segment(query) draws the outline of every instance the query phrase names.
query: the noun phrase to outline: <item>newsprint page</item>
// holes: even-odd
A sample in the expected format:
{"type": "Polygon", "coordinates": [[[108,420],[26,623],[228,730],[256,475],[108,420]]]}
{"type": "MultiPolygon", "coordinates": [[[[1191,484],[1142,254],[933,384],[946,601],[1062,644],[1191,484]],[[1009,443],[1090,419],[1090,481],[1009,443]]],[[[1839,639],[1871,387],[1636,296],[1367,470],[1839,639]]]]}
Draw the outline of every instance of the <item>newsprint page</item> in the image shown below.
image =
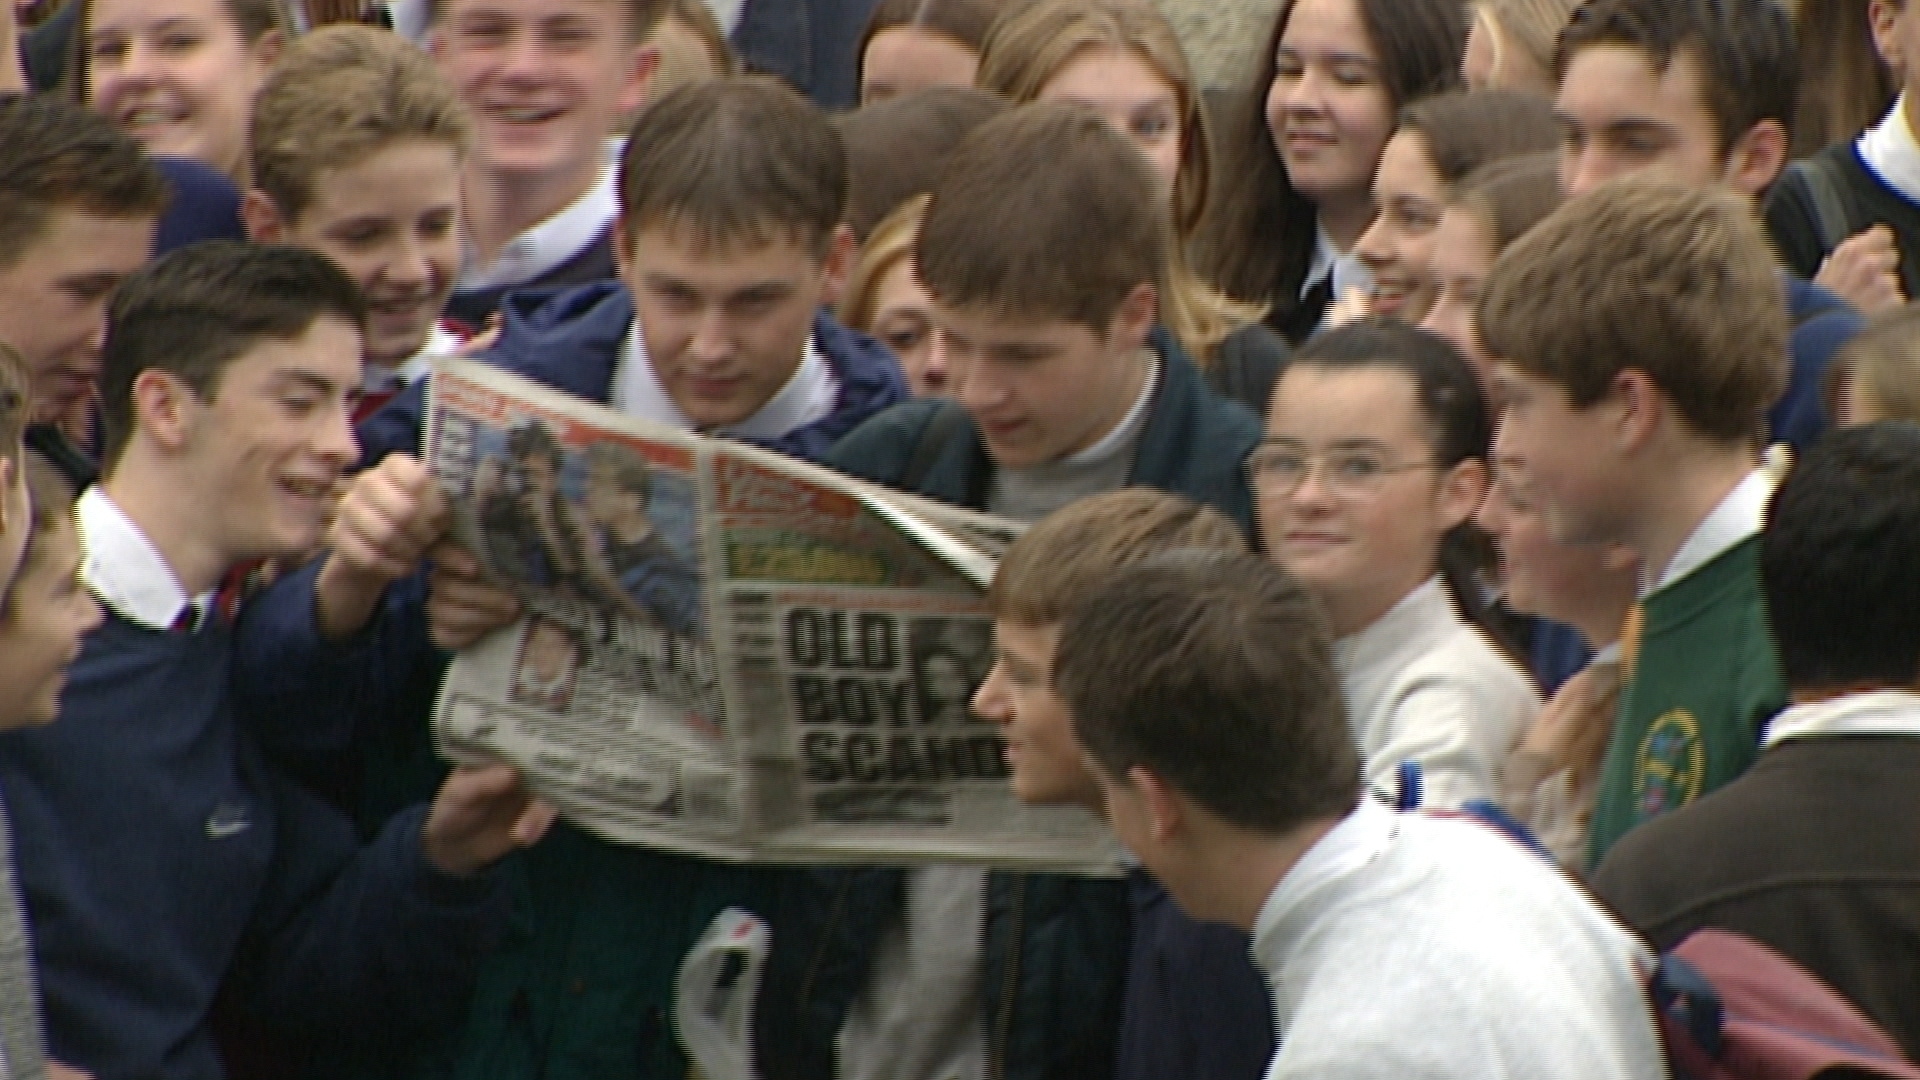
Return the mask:
{"type": "Polygon", "coordinates": [[[1026,808],[1011,794],[999,729],[971,713],[968,700],[990,665],[991,633],[983,593],[1018,525],[882,489],[754,447],[638,421],[473,361],[436,362],[423,453],[454,506],[454,533],[525,606],[524,619],[485,638],[455,658],[434,715],[438,748],[454,762],[509,761],[572,822],[611,841],[731,861],[904,863],[954,861],[1103,875],[1117,873],[1119,848],[1102,822],[1079,808],[1026,808]]]}

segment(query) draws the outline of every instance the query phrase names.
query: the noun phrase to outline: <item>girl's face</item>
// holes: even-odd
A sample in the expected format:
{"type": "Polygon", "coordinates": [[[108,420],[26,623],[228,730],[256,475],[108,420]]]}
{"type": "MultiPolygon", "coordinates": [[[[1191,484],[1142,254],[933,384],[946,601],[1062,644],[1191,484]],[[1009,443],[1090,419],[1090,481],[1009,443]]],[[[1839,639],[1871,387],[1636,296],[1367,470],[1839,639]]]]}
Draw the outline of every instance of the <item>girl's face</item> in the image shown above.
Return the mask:
{"type": "Polygon", "coordinates": [[[247,128],[252,102],[281,43],[272,31],[249,46],[221,0],[93,0],[86,49],[87,72],[92,106],[154,153],[197,159],[237,179],[245,173],[247,128]]]}
{"type": "Polygon", "coordinates": [[[1336,634],[1343,636],[1364,628],[1434,574],[1440,538],[1472,514],[1484,490],[1478,461],[1443,469],[1435,462],[1428,424],[1420,414],[1412,377],[1392,368],[1329,369],[1308,363],[1289,366],[1276,386],[1262,452],[1284,455],[1287,467],[1271,473],[1299,472],[1301,480],[1289,493],[1285,484],[1255,480],[1258,519],[1269,554],[1319,596],[1328,609],[1336,634]]]}
{"type": "Polygon", "coordinates": [[[1635,560],[1623,549],[1610,545],[1567,545],[1553,540],[1541,510],[1540,498],[1525,475],[1524,465],[1512,456],[1497,459],[1494,477],[1475,519],[1495,540],[1499,551],[1501,575],[1507,604],[1514,612],[1565,622],[1578,622],[1584,612],[1592,608],[1591,598],[1609,593],[1632,597],[1635,560]]]}
{"type": "Polygon", "coordinates": [[[1435,292],[1422,327],[1448,340],[1463,354],[1486,389],[1489,383],[1490,364],[1479,334],[1475,313],[1481,289],[1494,260],[1490,239],[1478,216],[1466,208],[1456,206],[1445,210],[1431,239],[1431,271],[1435,292]]]}
{"type": "Polygon", "coordinates": [[[1394,135],[1383,152],[1372,191],[1377,209],[1373,223],[1354,248],[1369,270],[1375,286],[1371,313],[1415,324],[1425,317],[1434,300],[1433,253],[1436,233],[1445,204],[1446,188],[1431,161],[1426,136],[1408,129],[1394,135]]]}
{"type": "Polygon", "coordinates": [[[889,347],[899,360],[915,397],[941,397],[949,391],[950,371],[933,322],[931,298],[919,282],[910,257],[901,257],[880,279],[875,289],[873,336],[889,347]]]}
{"type": "Polygon", "coordinates": [[[1169,203],[1180,172],[1185,135],[1182,129],[1180,100],[1175,87],[1141,56],[1129,50],[1089,47],[1067,64],[1038,92],[1038,101],[1067,101],[1087,106],[1102,116],[1112,128],[1128,137],[1145,155],[1159,183],[1161,198],[1169,203]]]}
{"type": "Polygon", "coordinates": [[[1384,81],[1380,61],[1363,22],[1358,0],[1300,0],[1291,10],[1274,59],[1274,75],[1267,97],[1268,127],[1294,189],[1317,203],[1367,199],[1381,153],[1393,129],[1393,105],[1384,81]]]}
{"type": "Polygon", "coordinates": [[[99,605],[79,581],[80,554],[75,527],[62,524],[36,538],[34,549],[12,587],[6,612],[0,616],[0,730],[47,724],[56,718],[67,669],[78,657],[84,636],[98,626],[102,617],[99,605]]]}
{"type": "Polygon", "coordinates": [[[913,91],[939,86],[970,87],[974,85],[980,58],[975,51],[963,43],[940,33],[908,26],[902,26],[879,31],[869,41],[861,62],[861,104],[870,104],[913,91]]]}

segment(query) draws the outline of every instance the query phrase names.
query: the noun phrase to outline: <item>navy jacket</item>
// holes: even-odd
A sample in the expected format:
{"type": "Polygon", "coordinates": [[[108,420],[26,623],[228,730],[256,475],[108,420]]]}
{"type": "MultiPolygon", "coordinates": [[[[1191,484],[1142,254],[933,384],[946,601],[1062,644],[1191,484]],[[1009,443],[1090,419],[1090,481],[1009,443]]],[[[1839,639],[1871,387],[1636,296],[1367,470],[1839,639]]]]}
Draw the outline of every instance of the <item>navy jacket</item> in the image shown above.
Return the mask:
{"type": "Polygon", "coordinates": [[[14,824],[18,876],[34,931],[52,1054],[105,1080],[218,1080],[223,1071],[206,1020],[223,978],[250,1013],[296,1036],[353,1042],[446,1022],[447,1000],[466,994],[504,914],[504,898],[492,874],[459,881],[433,871],[420,850],[424,807],[395,817],[372,844],[362,847],[348,819],[269,768],[233,711],[228,630],[212,625],[192,635],[152,631],[109,614],[72,669],[59,724],[0,736],[0,772],[14,824]]]}
{"type": "Polygon", "coordinates": [[[1835,353],[1864,328],[1865,319],[1838,296],[1821,287],[1791,274],[1783,274],[1792,326],[1790,345],[1791,364],[1788,389],[1768,414],[1772,439],[1789,443],[1798,452],[1805,453],[1829,425],[1822,398],[1825,374],[1835,353]]]}
{"type": "Polygon", "coordinates": [[[1275,1052],[1273,1003],[1267,981],[1253,965],[1249,934],[1227,925],[1194,921],[1181,912],[1167,891],[1142,868],[1133,868],[1128,879],[1133,919],[1133,935],[1121,1027],[1116,1080],[1155,1080],[1176,1076],[1196,1080],[1261,1080],[1275,1052]]]}
{"type": "MultiPolygon", "coordinates": [[[[995,873],[989,876],[983,978],[990,1074],[1008,1080],[1097,1080],[1115,1071],[1133,921],[1126,883],[1046,874],[995,873]]],[[[790,900],[789,937],[805,942],[803,969],[791,969],[794,952],[769,960],[759,1021],[763,1040],[772,1039],[786,1055],[781,1075],[821,1080],[832,1075],[832,1044],[852,1000],[867,979],[877,920],[899,917],[900,871],[865,868],[856,870],[816,869],[795,880],[793,888],[814,890],[812,900],[790,900]]],[[[1157,329],[1150,342],[1164,360],[1162,377],[1139,440],[1129,483],[1180,493],[1225,512],[1251,532],[1252,502],[1241,464],[1262,433],[1260,423],[1246,408],[1215,396],[1169,334],[1157,329]]],[[[918,400],[889,410],[854,432],[827,456],[827,465],[898,488],[937,414],[959,405],[918,400]]],[[[965,416],[912,489],[960,506],[984,509],[994,468],[975,424],[965,416]]],[[[1169,1041],[1184,1039],[1155,1017],[1169,1041]]]]}

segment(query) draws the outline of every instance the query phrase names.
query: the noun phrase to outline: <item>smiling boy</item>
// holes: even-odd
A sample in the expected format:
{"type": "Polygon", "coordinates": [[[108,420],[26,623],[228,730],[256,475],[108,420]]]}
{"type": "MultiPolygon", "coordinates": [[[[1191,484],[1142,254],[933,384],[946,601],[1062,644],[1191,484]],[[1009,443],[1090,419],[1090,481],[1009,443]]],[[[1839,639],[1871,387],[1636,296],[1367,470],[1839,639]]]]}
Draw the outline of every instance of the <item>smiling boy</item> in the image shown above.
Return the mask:
{"type": "Polygon", "coordinates": [[[640,107],[659,53],[645,42],[669,6],[662,0],[430,0],[428,45],[473,118],[474,144],[464,175],[466,251],[449,314],[476,329],[511,290],[601,282],[614,276],[615,158],[607,139],[619,118],[640,107]]]}
{"type": "Polygon", "coordinates": [[[53,1053],[98,1075],[215,1080],[224,1073],[206,1023],[217,990],[230,986],[263,1018],[314,1037],[349,1040],[425,1021],[441,996],[460,993],[499,917],[496,883],[479,871],[509,850],[537,839],[552,813],[529,803],[510,769],[458,770],[430,806],[409,809],[363,849],[349,822],[275,772],[261,757],[229,676],[233,637],[211,595],[234,564],[304,551],[316,543],[334,482],[356,455],[347,412],[358,383],[364,309],[355,286],[324,258],[294,249],[212,242],[171,255],[129,281],[116,296],[102,379],[106,430],[106,477],[78,506],[86,583],[108,613],[73,667],[60,725],[0,737],[0,772],[17,830],[20,879],[35,929],[53,1053]]]}
{"type": "Polygon", "coordinates": [[[437,326],[459,267],[461,171],[470,131],[459,99],[426,55],[392,33],[361,26],[332,26],[299,39],[277,64],[255,103],[250,140],[254,186],[241,207],[250,235],[255,241],[292,244],[325,254],[353,278],[367,298],[369,313],[363,416],[391,397],[400,385],[421,375],[426,354],[452,352],[457,340],[437,326]]]}

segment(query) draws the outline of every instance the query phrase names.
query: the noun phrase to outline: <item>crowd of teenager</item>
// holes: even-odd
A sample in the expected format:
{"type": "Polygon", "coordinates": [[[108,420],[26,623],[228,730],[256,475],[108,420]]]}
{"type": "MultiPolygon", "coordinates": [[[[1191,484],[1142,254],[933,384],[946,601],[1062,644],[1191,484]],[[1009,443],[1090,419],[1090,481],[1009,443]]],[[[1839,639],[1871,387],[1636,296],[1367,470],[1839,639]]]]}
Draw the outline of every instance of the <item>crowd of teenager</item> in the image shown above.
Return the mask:
{"type": "MultiPolygon", "coordinates": [[[[724,908],[751,910],[772,928],[751,1022],[755,1074],[777,1080],[1112,1080],[1493,1076],[1657,1080],[1670,1074],[1648,988],[1659,955],[1705,927],[1744,933],[1835,989],[1909,1056],[1920,1056],[1920,320],[1920,9],[1892,0],[1221,0],[1219,18],[1267,23],[1249,70],[1203,84],[1185,5],[1138,0],[71,0],[55,10],[0,3],[0,1012],[0,1077],[682,1080],[691,1070],[673,1021],[680,962],[724,908]],[[448,502],[419,455],[432,359],[459,354],[654,423],[748,442],[889,487],[1025,523],[988,591],[995,640],[970,718],[1000,731],[1015,797],[1102,815],[1130,857],[1120,878],[934,865],[744,865],[613,843],[561,819],[508,765],[448,767],[428,723],[451,657],[524,613],[450,533],[448,502]]],[[[678,634],[708,619],[686,581],[647,610],[678,634]]],[[[656,544],[641,503],[608,507],[605,537],[656,544]]]]}

